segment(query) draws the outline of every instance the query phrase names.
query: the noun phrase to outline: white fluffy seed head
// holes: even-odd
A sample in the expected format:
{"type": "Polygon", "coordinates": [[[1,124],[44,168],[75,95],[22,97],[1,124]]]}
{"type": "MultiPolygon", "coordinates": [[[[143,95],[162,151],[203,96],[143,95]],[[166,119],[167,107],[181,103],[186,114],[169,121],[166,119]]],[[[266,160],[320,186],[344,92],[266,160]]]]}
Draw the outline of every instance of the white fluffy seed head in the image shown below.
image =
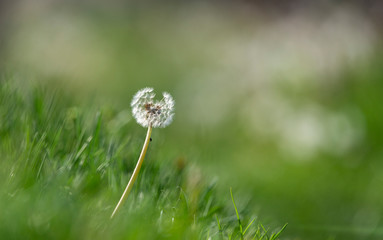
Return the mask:
{"type": "Polygon", "coordinates": [[[174,107],[175,103],[172,97],[169,93],[165,92],[163,94],[163,99],[159,101],[154,101],[155,93],[153,92],[153,88],[145,88],[138,91],[133,98],[131,104],[133,116],[139,124],[146,128],[150,125],[154,128],[158,127],[163,128],[169,125],[172,121],[174,114],[174,107]]]}

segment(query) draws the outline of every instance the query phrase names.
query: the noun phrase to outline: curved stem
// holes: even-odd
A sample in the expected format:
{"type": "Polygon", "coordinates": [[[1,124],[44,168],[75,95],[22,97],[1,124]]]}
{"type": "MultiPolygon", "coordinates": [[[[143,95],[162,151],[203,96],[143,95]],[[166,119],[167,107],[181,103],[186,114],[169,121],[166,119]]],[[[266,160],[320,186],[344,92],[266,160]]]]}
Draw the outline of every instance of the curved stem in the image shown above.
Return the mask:
{"type": "Polygon", "coordinates": [[[116,213],[119,209],[128,196],[138,175],[139,172],[145,156],[150,140],[152,129],[151,124],[148,128],[148,129],[145,141],[139,158],[137,164],[131,177],[120,199],[113,212],[111,216],[112,219],[116,213]]]}

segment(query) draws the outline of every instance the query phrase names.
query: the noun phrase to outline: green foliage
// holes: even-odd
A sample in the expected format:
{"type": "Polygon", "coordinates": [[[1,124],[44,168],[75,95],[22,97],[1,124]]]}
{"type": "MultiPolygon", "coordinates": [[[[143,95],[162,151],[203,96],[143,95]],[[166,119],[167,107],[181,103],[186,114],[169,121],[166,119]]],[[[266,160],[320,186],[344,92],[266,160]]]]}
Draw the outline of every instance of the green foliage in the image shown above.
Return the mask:
{"type": "MultiPolygon", "coordinates": [[[[154,139],[138,180],[124,206],[114,219],[110,221],[110,215],[124,188],[134,167],[145,133],[136,129],[140,127],[128,118],[124,112],[113,109],[98,111],[91,107],[83,108],[74,106],[70,97],[58,92],[53,93],[40,87],[28,87],[24,93],[12,81],[2,81],[0,88],[0,139],[1,164],[0,169],[0,204],[2,211],[0,215],[0,235],[4,239],[188,239],[227,239],[236,239],[238,235],[238,226],[232,221],[230,209],[226,205],[226,195],[220,196],[215,188],[215,183],[200,176],[198,168],[186,164],[183,158],[162,151],[159,142],[154,139]],[[222,226],[217,216],[228,216],[222,226]],[[232,233],[226,237],[227,232],[232,233]]],[[[239,235],[241,239],[251,235],[255,239],[276,239],[279,233],[268,236],[265,230],[252,228],[253,219],[244,230],[231,192],[232,197],[239,225],[239,235]]]]}
{"type": "Polygon", "coordinates": [[[245,239],[262,240],[262,239],[267,240],[276,240],[285,228],[286,228],[287,224],[285,224],[279,232],[272,233],[270,237],[268,234],[269,230],[266,230],[261,222],[256,228],[251,228],[253,224],[256,219],[254,218],[250,221],[244,229],[244,225],[242,223],[240,215],[236,204],[234,200],[234,196],[230,187],[230,193],[236,216],[237,225],[230,223],[225,230],[222,228],[221,223],[218,217],[216,216],[217,223],[218,227],[218,239],[241,239],[241,240],[245,239]],[[227,234],[227,238],[223,237],[227,234]]]}

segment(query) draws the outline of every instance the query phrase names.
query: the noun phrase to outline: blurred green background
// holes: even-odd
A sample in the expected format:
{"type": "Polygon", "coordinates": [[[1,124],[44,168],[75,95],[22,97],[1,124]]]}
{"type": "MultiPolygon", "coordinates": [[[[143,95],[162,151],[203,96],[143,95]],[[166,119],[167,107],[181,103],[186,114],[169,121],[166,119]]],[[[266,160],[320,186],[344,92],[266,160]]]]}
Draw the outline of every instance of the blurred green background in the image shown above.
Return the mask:
{"type": "Polygon", "coordinates": [[[382,5],[379,1],[359,2],[333,1],[320,1],[312,5],[298,1],[254,1],[171,2],[131,1],[16,1],[12,3],[1,3],[1,19],[0,65],[2,74],[9,75],[16,81],[37,82],[47,88],[72,96],[73,105],[111,106],[127,111],[127,121],[131,121],[129,104],[134,93],[144,87],[152,87],[158,92],[169,91],[177,102],[175,120],[171,127],[154,131],[154,137],[161,139],[162,151],[181,157],[187,164],[200,166],[203,176],[217,180],[218,190],[227,194],[230,187],[238,190],[239,206],[256,212],[263,221],[281,226],[286,222],[290,224],[283,235],[284,239],[383,239],[383,233],[383,161],[383,59],[381,27],[382,5]]]}

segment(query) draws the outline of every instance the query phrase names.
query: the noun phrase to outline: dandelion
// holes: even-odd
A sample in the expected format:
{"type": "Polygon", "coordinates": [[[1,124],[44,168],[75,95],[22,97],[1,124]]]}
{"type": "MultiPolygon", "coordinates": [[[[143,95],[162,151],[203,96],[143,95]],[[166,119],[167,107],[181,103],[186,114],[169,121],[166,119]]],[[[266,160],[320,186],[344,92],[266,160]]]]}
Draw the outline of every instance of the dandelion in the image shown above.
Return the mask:
{"type": "Polygon", "coordinates": [[[111,218],[114,216],[128,196],[137,177],[144,159],[149,143],[151,139],[150,136],[151,136],[152,128],[163,128],[169,125],[172,121],[174,114],[174,107],[175,103],[172,97],[169,93],[165,92],[163,94],[163,98],[159,101],[154,101],[155,94],[152,88],[144,88],[136,93],[132,100],[131,104],[133,116],[140,125],[148,128],[146,138],[139,158],[136,166],[123,194],[120,199],[113,212],[111,218]]]}
{"type": "Polygon", "coordinates": [[[144,127],[149,127],[150,125],[154,128],[158,127],[163,128],[167,126],[172,122],[174,107],[174,101],[170,94],[166,92],[163,93],[163,99],[159,101],[154,101],[155,94],[152,88],[144,88],[136,93],[132,100],[131,104],[133,115],[137,122],[144,127]]]}

